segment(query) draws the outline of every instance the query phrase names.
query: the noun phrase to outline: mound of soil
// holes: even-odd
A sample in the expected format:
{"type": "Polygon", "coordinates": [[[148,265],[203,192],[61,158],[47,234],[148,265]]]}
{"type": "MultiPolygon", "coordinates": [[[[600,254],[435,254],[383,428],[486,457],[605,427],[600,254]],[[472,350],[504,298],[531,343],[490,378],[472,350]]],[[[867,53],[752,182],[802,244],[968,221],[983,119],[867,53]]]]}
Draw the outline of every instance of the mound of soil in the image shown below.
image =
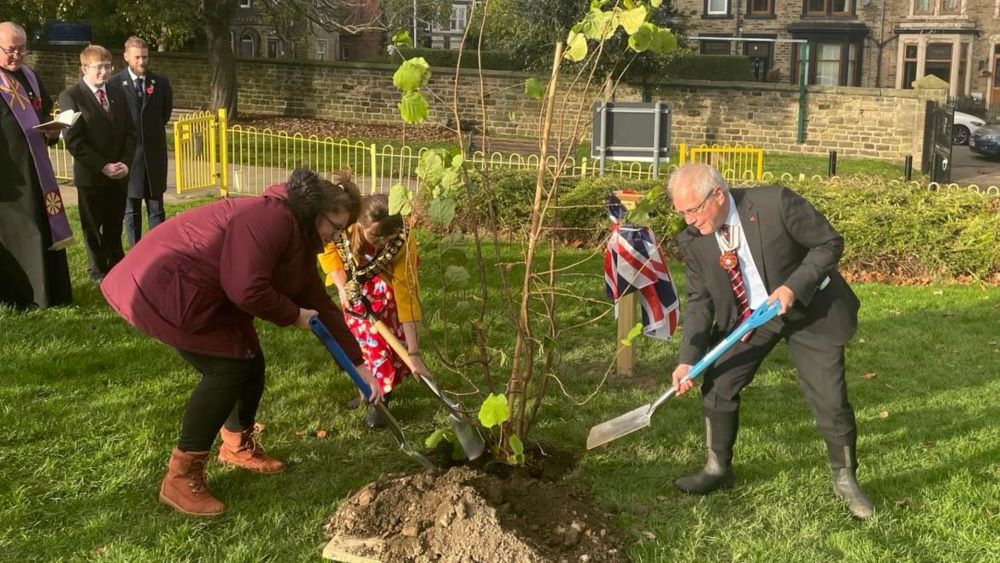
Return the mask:
{"type": "Polygon", "coordinates": [[[626,562],[622,547],[624,543],[610,516],[589,503],[585,494],[567,482],[538,478],[525,471],[508,471],[503,477],[467,466],[458,466],[448,470],[410,475],[391,474],[380,477],[343,502],[326,526],[327,537],[332,538],[324,551],[324,557],[340,561],[425,562],[475,562],[514,561],[530,563],[555,562],[626,562]]]}

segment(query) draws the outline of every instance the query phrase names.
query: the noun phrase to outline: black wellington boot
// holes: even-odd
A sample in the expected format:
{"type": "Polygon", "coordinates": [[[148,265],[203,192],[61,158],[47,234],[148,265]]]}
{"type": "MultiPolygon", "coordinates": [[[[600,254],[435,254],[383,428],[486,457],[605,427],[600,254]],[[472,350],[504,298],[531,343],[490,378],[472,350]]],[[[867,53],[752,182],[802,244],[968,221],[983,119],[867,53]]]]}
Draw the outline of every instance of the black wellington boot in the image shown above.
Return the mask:
{"type": "Polygon", "coordinates": [[[697,473],[678,479],[675,483],[680,490],[690,494],[705,494],[721,488],[731,488],[735,482],[735,476],[731,464],[733,455],[732,451],[738,431],[738,411],[729,413],[706,413],[705,421],[706,429],[707,461],[703,469],[697,473]]]}
{"type": "Polygon", "coordinates": [[[847,503],[849,510],[854,517],[860,519],[866,519],[874,513],[873,503],[861,488],[856,478],[857,463],[856,454],[856,439],[852,437],[848,437],[841,439],[826,439],[829,457],[831,462],[834,494],[847,503]]]}

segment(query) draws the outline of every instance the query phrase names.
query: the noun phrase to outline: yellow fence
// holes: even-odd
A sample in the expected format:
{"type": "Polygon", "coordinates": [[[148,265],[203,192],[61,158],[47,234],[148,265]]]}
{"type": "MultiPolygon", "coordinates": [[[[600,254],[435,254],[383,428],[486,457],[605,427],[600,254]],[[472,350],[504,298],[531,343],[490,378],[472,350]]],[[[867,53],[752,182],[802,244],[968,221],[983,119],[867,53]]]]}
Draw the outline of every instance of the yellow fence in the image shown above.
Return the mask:
{"type": "MultiPolygon", "coordinates": [[[[416,168],[424,148],[416,149],[408,146],[380,145],[344,139],[323,138],[243,126],[227,127],[224,110],[217,117],[208,113],[194,114],[179,119],[174,126],[176,181],[178,193],[217,186],[223,194],[259,195],[267,186],[285,181],[293,168],[307,167],[325,175],[348,167],[353,171],[356,183],[367,193],[385,192],[396,182],[416,188],[417,181],[416,168]]],[[[763,173],[763,150],[745,146],[708,146],[690,147],[680,144],[675,158],[660,164],[660,175],[664,178],[684,162],[704,162],[714,165],[733,183],[759,182],[763,173]]],[[[473,166],[492,169],[533,170],[538,167],[539,156],[476,151],[467,158],[473,166]]],[[[652,163],[611,161],[606,163],[605,175],[638,180],[654,179],[652,163]]],[[[599,173],[598,163],[595,159],[569,157],[562,161],[562,175],[569,177],[596,177],[599,173]]],[[[545,164],[553,171],[560,165],[559,159],[549,155],[545,164]]]]}

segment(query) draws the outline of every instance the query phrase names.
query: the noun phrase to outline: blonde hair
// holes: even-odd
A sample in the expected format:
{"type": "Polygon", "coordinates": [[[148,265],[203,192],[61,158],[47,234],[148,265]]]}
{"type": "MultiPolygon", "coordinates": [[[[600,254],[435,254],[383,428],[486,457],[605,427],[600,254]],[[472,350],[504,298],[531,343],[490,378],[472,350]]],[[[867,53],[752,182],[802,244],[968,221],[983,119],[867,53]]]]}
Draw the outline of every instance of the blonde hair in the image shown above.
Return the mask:
{"type": "Polygon", "coordinates": [[[80,62],[82,66],[92,62],[110,62],[112,58],[111,54],[105,47],[98,45],[90,45],[83,50],[80,54],[80,62]]]}
{"type": "Polygon", "coordinates": [[[124,45],[125,50],[132,48],[147,49],[149,48],[147,42],[143,39],[139,37],[134,36],[130,36],[126,41],[124,45]]]}

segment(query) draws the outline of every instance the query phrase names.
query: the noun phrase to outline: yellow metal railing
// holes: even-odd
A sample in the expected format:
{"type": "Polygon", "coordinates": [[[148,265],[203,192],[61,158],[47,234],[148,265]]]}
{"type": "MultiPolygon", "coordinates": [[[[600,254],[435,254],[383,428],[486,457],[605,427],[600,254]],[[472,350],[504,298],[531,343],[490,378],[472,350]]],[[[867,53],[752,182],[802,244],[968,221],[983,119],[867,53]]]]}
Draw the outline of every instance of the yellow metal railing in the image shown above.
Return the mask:
{"type": "Polygon", "coordinates": [[[178,120],[174,124],[174,150],[176,190],[178,194],[190,191],[217,187],[221,186],[222,192],[226,192],[225,185],[222,181],[226,174],[219,174],[218,146],[218,130],[226,131],[220,125],[225,122],[225,109],[217,115],[210,112],[195,113],[178,120]]]}
{"type": "Polygon", "coordinates": [[[718,169],[726,180],[733,183],[752,182],[761,182],[763,175],[764,149],[747,146],[737,145],[703,145],[695,147],[689,147],[685,144],[680,144],[678,151],[678,166],[690,162],[695,162],[708,164],[718,169]]]}
{"type": "MultiPolygon", "coordinates": [[[[178,193],[218,186],[222,194],[259,195],[267,186],[283,182],[295,167],[307,167],[323,175],[349,168],[353,171],[355,183],[366,193],[386,192],[391,185],[398,183],[415,187],[417,182],[416,168],[425,149],[331,138],[238,126],[227,127],[224,110],[217,117],[208,113],[194,114],[182,118],[174,124],[175,162],[178,193]]],[[[717,167],[730,182],[737,183],[759,182],[763,177],[763,150],[754,147],[724,145],[691,147],[681,144],[673,161],[659,164],[660,177],[664,178],[685,162],[705,162],[717,167]]],[[[467,159],[476,168],[534,170],[538,166],[539,156],[476,151],[467,159]]],[[[636,180],[653,180],[653,163],[610,161],[605,164],[605,175],[636,180]]],[[[562,175],[568,177],[596,177],[600,167],[594,159],[569,157],[562,161],[562,175]]],[[[546,157],[546,166],[554,171],[561,162],[555,155],[546,157]]]]}

